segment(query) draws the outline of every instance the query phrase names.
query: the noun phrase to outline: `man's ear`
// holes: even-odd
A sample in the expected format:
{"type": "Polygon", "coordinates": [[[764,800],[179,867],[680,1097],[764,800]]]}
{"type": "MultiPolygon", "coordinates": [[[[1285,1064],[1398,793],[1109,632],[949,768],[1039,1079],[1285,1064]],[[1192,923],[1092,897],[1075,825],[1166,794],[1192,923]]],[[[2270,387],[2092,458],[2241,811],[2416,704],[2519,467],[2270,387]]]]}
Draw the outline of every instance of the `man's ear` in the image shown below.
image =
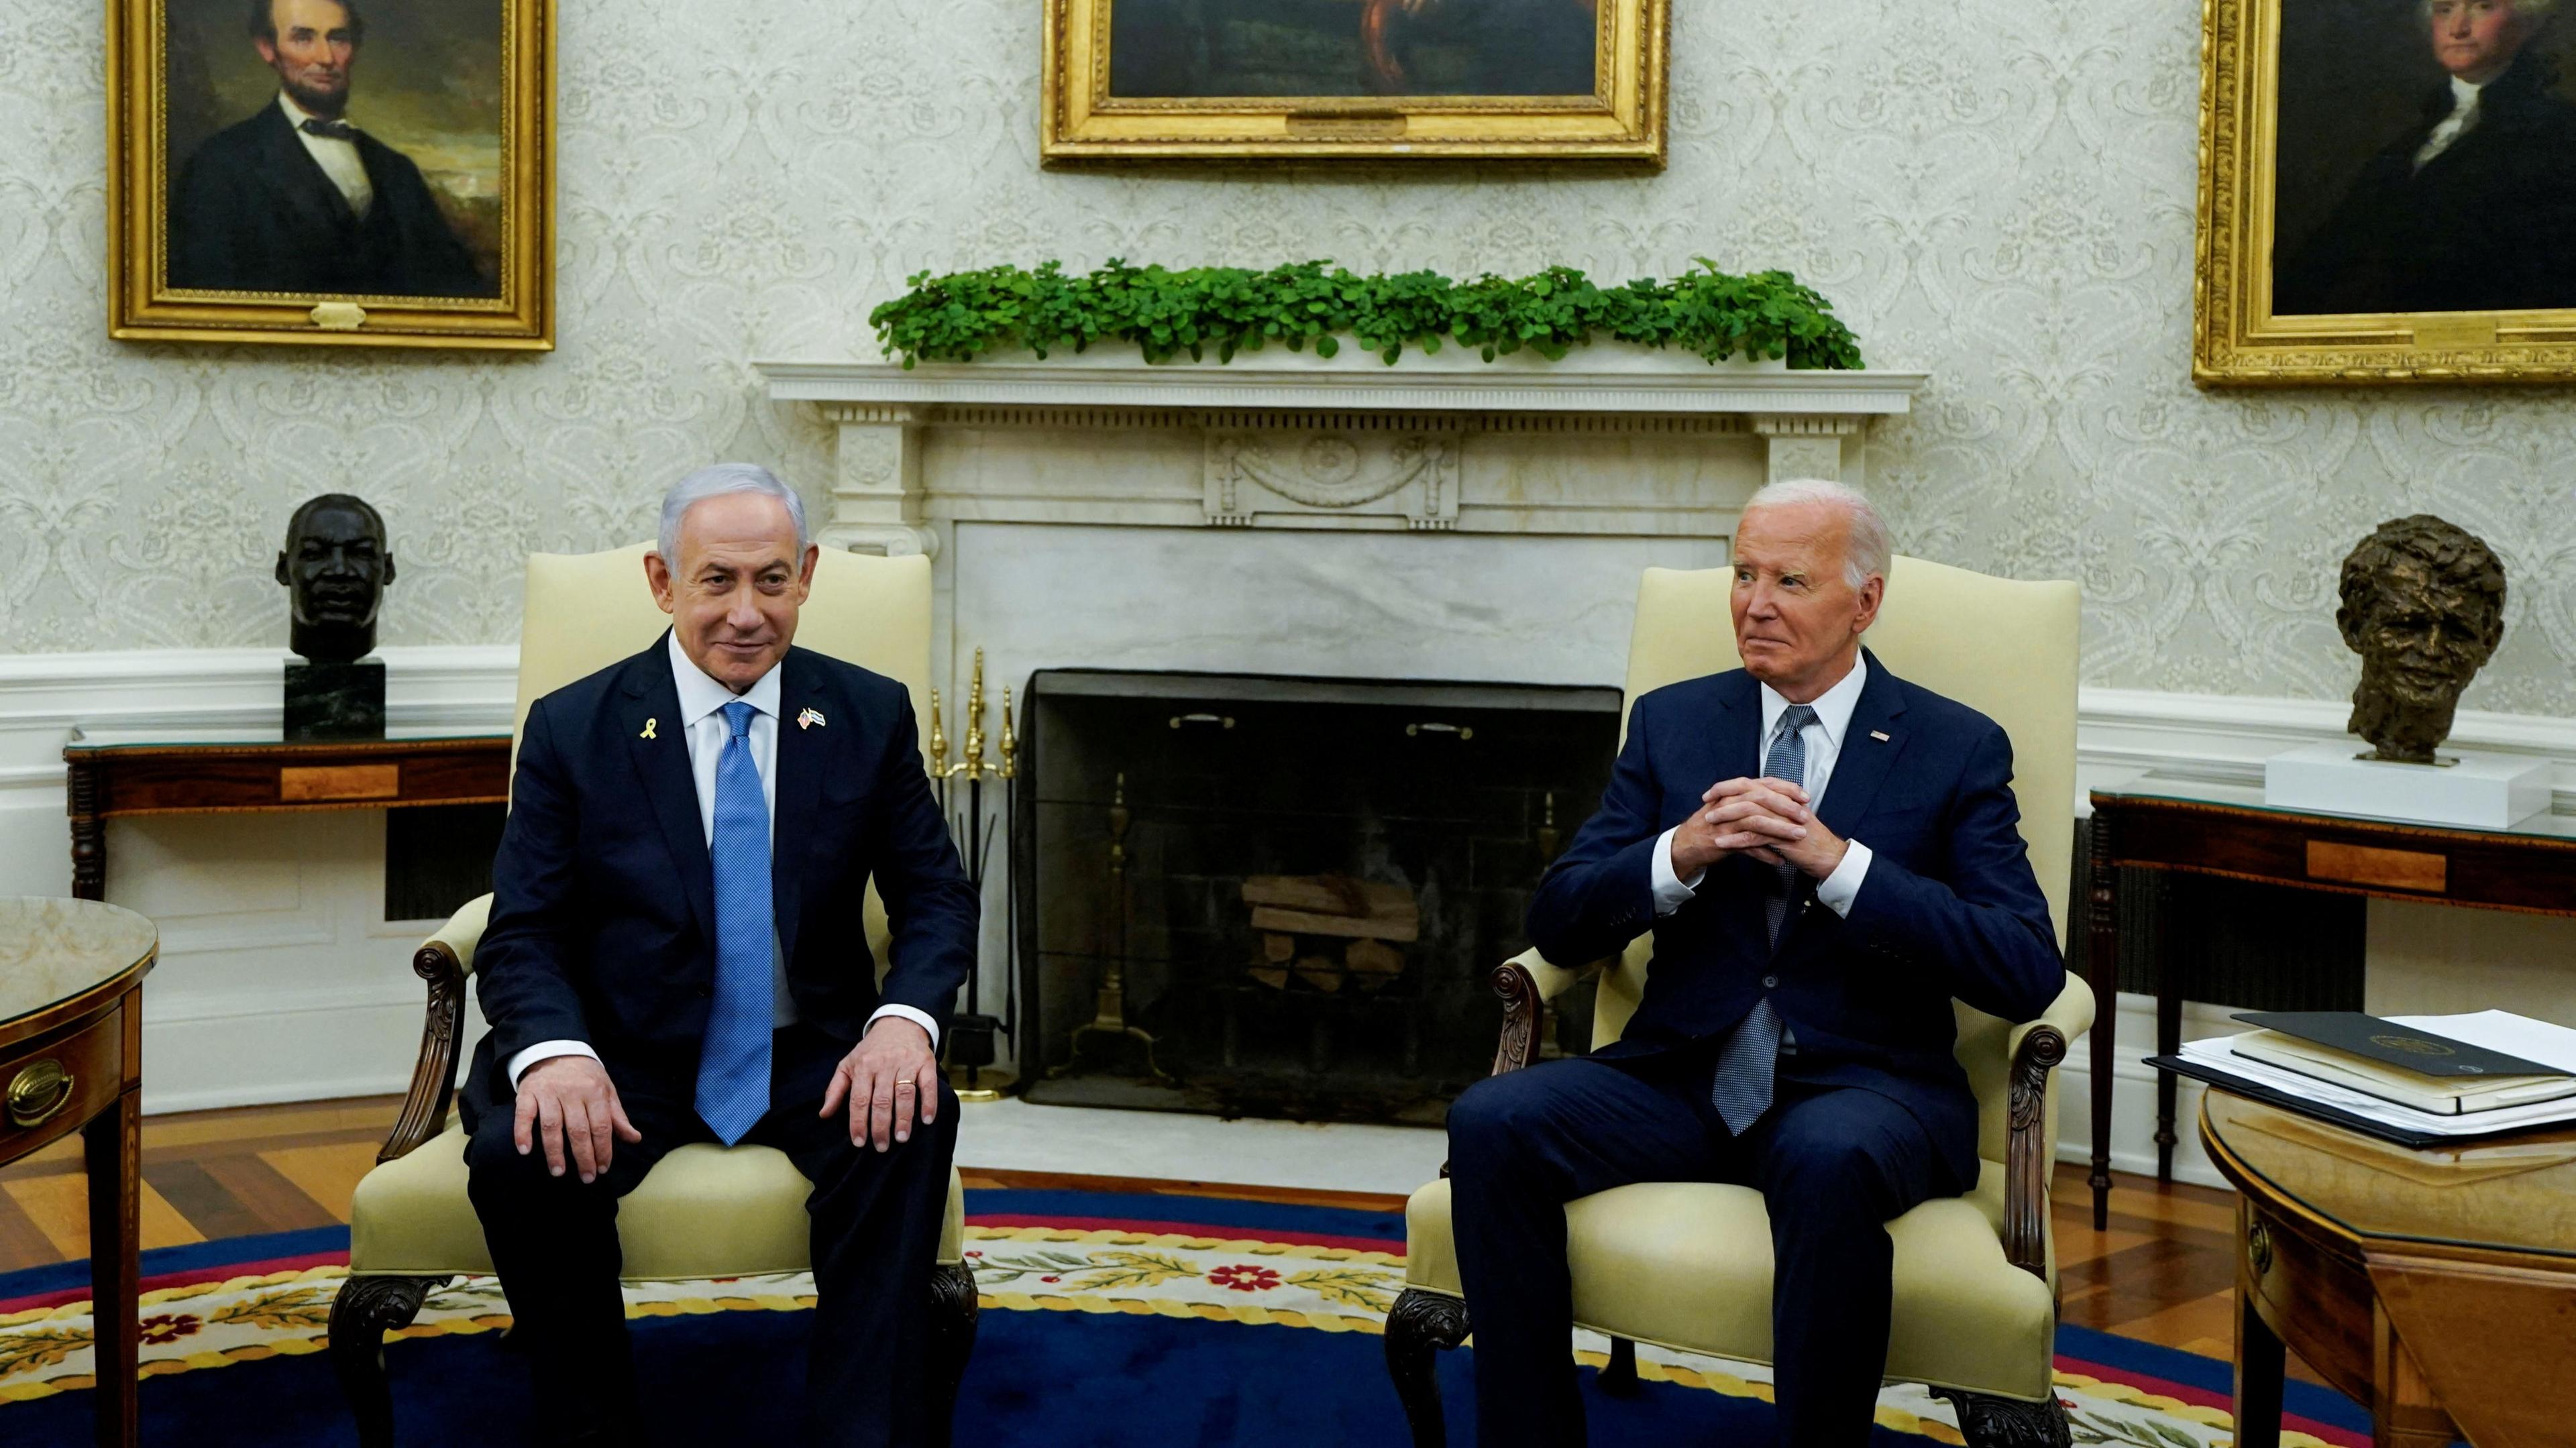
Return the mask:
{"type": "Polygon", "coordinates": [[[809,543],[804,551],[798,582],[798,600],[800,604],[809,596],[819,559],[819,545],[809,543]]]}
{"type": "Polygon", "coordinates": [[[383,575],[380,586],[389,586],[396,580],[396,565],[394,555],[388,550],[382,555],[383,575]]]}
{"type": "Polygon", "coordinates": [[[644,558],[644,568],[648,583],[658,606],[668,615],[675,611],[671,571],[667,563],[657,551],[648,551],[644,558]]]}
{"type": "Polygon", "coordinates": [[[265,37],[256,37],[254,43],[264,65],[274,68],[277,60],[277,50],[273,41],[265,37]]]}
{"type": "Polygon", "coordinates": [[[1885,584],[1884,577],[1872,575],[1860,590],[1861,606],[1853,627],[1855,636],[1865,632],[1873,623],[1883,601],[1885,584]]]}
{"type": "Polygon", "coordinates": [[[282,585],[290,585],[288,554],[282,549],[277,556],[274,568],[275,581],[282,585]]]}

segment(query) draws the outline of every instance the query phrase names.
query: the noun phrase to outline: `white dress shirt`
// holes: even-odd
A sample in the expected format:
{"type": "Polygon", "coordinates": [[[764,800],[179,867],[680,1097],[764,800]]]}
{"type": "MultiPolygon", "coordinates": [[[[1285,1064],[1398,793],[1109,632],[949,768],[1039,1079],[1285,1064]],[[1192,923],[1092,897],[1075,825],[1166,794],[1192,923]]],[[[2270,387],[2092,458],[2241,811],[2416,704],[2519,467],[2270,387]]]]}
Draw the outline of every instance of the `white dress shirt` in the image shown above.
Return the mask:
{"type": "Polygon", "coordinates": [[[298,140],[347,202],[353,214],[363,220],[370,211],[374,197],[371,182],[354,141],[343,138],[319,136],[303,130],[303,121],[318,118],[298,105],[282,90],[278,100],[298,140]]]}
{"type": "MultiPolygon", "coordinates": [[[[762,784],[764,808],[775,841],[775,775],[782,665],[774,666],[740,696],[699,669],[685,654],[674,630],[667,639],[704,837],[712,847],[718,764],[729,737],[723,706],[739,699],[755,710],[746,733],[746,743],[762,784]]],[[[514,1087],[524,1071],[541,1060],[560,1055],[598,1056],[586,1042],[565,1039],[539,1042],[514,1055],[506,1068],[514,1087]]],[[[782,947],[773,930],[773,1012],[776,1026],[792,1025],[797,1018],[782,947]]],[[[870,1016],[869,1025],[889,1014],[919,1024],[936,1048],[939,1033],[935,1020],[910,1006],[887,1003],[870,1016]]]]}
{"type": "Polygon", "coordinates": [[[2448,149],[2477,123],[2482,85],[2451,76],[2449,82],[2454,99],[2453,110],[2437,123],[2415,155],[2413,167],[2417,172],[2448,149]]]}
{"type": "MultiPolygon", "coordinates": [[[[1821,809],[1829,780],[1867,677],[1867,660],[1857,657],[1850,672],[1809,705],[1816,712],[1800,732],[1805,750],[1805,779],[1798,781],[1808,793],[1810,814],[1821,809]]],[[[1702,869],[1687,880],[1678,879],[1672,861],[1673,838],[1680,825],[1666,831],[1651,854],[1652,889],[1657,915],[1669,915],[1693,898],[1706,873],[1702,869]]],[[[1846,841],[1847,853],[1835,869],[1816,886],[1816,900],[1840,916],[1846,916],[1862,885],[1872,857],[1867,847],[1855,839],[1846,841]]],[[[1762,711],[1759,758],[1767,760],[1789,702],[1766,683],[1759,686],[1762,711]]]]}

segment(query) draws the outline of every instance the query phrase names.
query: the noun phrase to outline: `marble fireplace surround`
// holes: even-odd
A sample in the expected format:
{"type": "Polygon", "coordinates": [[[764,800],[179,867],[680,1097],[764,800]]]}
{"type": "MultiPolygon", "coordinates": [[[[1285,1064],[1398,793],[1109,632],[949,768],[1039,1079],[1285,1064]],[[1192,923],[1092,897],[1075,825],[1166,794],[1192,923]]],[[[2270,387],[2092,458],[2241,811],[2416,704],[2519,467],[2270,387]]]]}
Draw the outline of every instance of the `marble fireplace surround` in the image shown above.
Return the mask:
{"type": "MultiPolygon", "coordinates": [[[[1908,411],[1922,374],[1798,372],[1596,347],[1558,364],[1412,358],[1392,369],[1370,358],[1159,366],[1101,356],[917,367],[859,363],[760,363],[773,401],[819,414],[837,433],[829,491],[815,524],[824,545],[934,559],[934,671],[952,744],[967,735],[962,705],[975,651],[983,650],[992,705],[1046,667],[1618,686],[1624,674],[1636,585],[1646,566],[1720,567],[1743,500],[1768,479],[1820,475],[1867,487],[1870,420],[1908,411]]],[[[986,1000],[1001,987],[1003,894],[996,878],[987,901],[986,1000]]]]}

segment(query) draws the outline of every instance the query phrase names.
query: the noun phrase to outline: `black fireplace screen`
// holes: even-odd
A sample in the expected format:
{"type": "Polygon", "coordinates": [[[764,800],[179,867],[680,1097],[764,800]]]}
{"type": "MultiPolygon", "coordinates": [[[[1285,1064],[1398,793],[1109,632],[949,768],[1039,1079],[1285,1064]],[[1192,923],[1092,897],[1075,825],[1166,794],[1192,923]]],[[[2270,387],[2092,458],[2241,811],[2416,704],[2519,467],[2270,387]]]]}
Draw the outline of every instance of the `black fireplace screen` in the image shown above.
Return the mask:
{"type": "Polygon", "coordinates": [[[1051,669],[1034,675],[1025,697],[1016,888],[1025,1025],[1019,1045],[1030,1100],[1310,1119],[1439,1122],[1451,1097],[1489,1069],[1500,1011],[1488,985],[1494,965],[1525,945],[1522,921],[1540,871],[1598,804],[1616,743],[1621,695],[1613,689],[1051,669]]]}

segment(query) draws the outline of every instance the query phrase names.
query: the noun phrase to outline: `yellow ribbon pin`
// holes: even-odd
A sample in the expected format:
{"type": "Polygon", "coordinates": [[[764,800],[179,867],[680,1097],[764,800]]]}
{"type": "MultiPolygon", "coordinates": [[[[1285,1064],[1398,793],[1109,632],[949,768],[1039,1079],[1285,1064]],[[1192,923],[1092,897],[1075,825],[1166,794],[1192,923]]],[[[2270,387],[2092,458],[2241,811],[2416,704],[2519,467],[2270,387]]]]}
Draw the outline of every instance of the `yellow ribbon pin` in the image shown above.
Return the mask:
{"type": "Polygon", "coordinates": [[[658,722],[658,717],[647,718],[639,737],[648,740],[653,740],[657,738],[656,729],[658,722]]]}

